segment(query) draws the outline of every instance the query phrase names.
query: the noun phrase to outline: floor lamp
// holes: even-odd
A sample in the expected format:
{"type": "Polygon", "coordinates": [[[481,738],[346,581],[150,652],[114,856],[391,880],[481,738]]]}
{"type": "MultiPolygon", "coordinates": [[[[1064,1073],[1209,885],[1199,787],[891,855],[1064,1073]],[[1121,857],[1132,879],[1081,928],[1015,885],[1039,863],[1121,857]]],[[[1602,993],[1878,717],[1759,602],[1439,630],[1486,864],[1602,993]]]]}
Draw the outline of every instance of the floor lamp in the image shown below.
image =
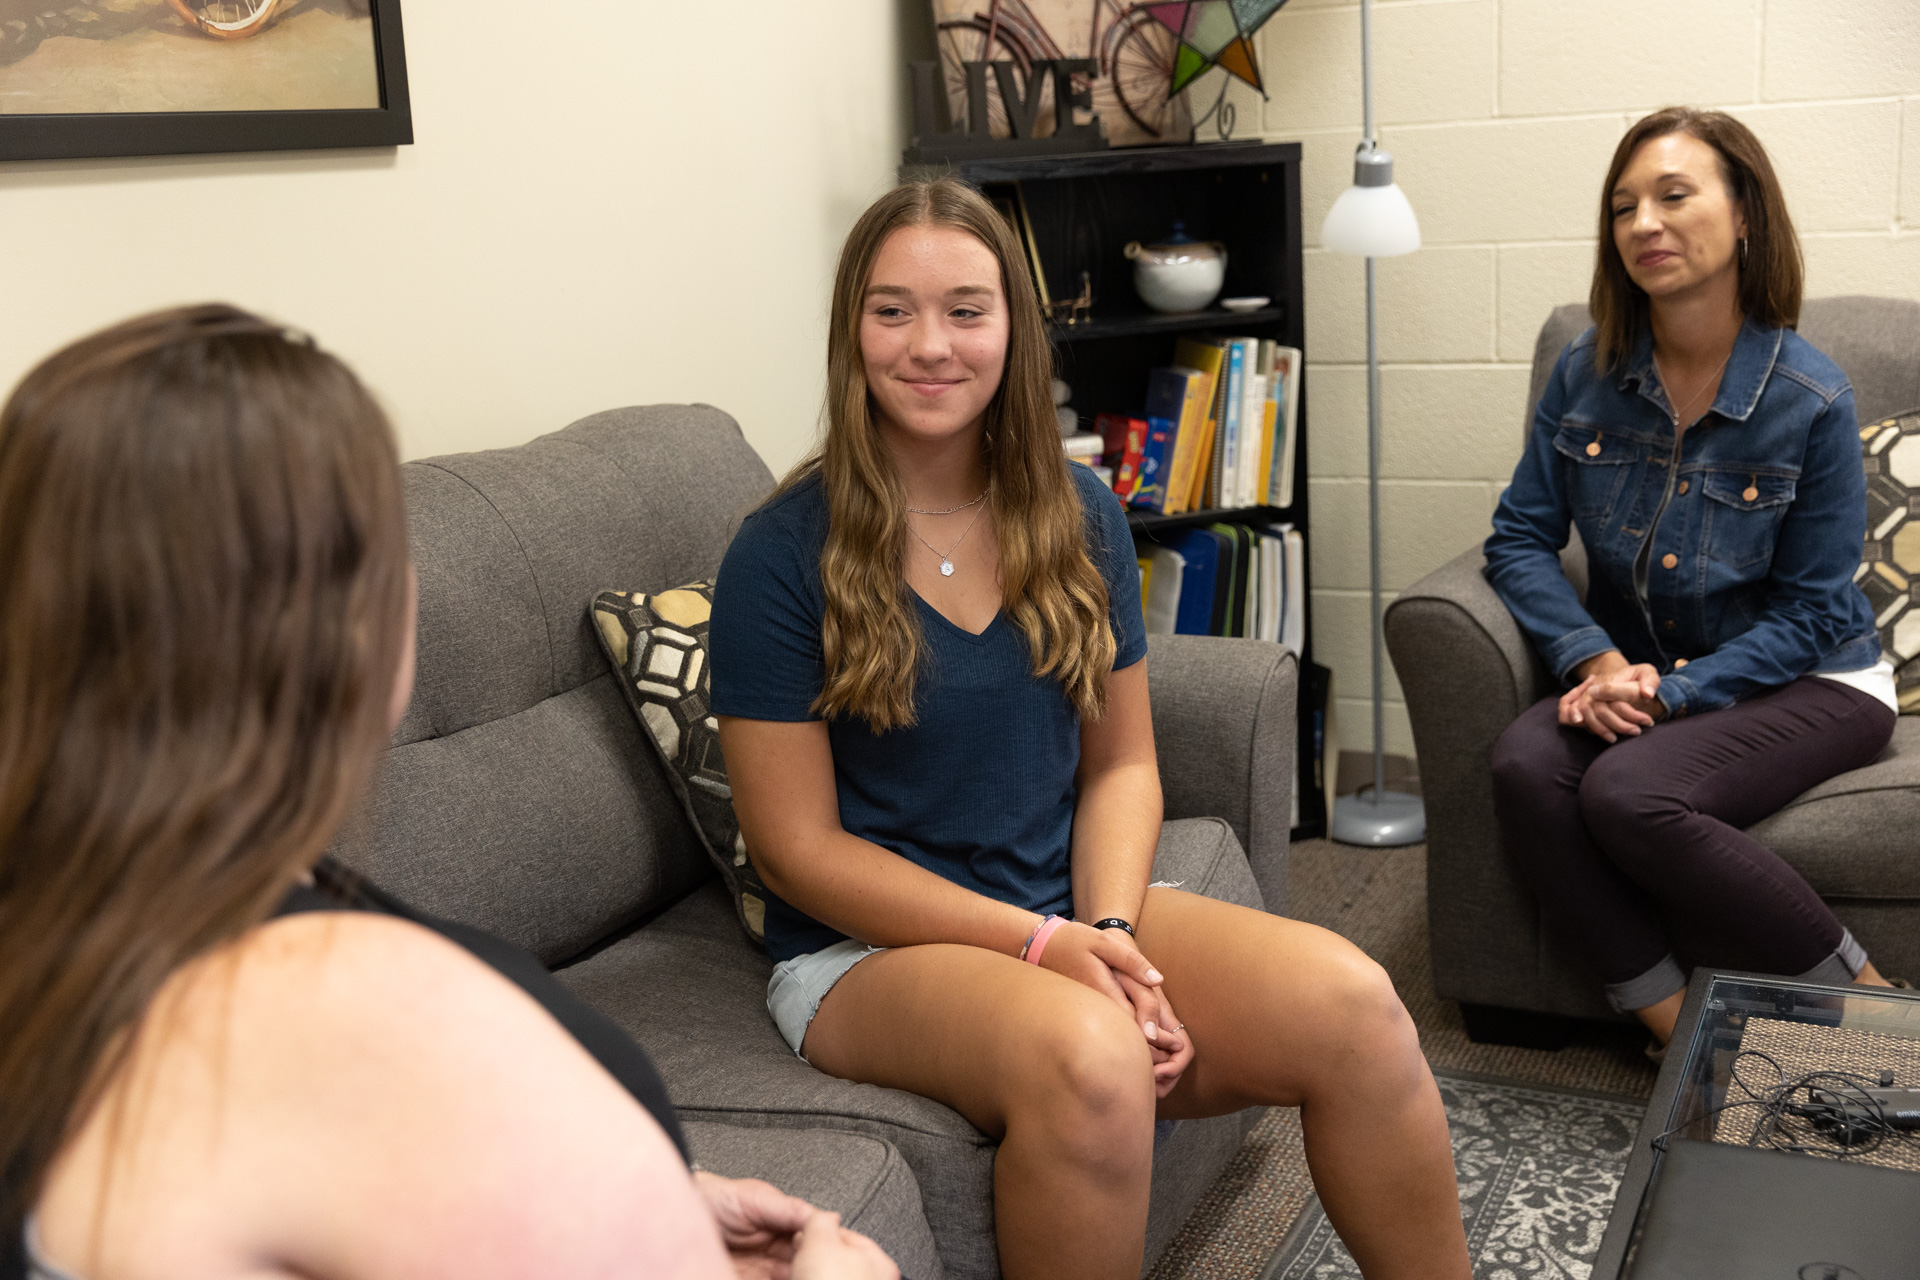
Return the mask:
{"type": "Polygon", "coordinates": [[[1408,255],[1422,244],[1417,219],[1404,193],[1394,182],[1391,155],[1375,147],[1371,77],[1370,0],[1361,0],[1364,139],[1356,153],[1353,185],[1338,197],[1322,225],[1321,242],[1330,251],[1365,258],[1368,428],[1368,479],[1374,779],[1371,789],[1335,800],[1330,833],[1336,842],[1385,848],[1417,843],[1425,839],[1424,805],[1418,797],[1385,789],[1379,494],[1380,384],[1376,318],[1375,258],[1408,255]]]}

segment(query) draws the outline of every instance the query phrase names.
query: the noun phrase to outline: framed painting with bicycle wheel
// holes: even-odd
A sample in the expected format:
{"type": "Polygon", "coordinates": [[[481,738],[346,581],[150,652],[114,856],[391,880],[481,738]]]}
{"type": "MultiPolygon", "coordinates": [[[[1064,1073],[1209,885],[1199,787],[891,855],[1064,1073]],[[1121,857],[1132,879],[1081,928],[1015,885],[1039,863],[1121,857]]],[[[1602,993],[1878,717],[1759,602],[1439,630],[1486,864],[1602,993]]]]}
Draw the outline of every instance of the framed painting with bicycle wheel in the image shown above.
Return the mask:
{"type": "Polygon", "coordinates": [[[399,0],[61,0],[0,0],[0,160],[391,146],[413,141],[399,0]]]}
{"type": "MultiPolygon", "coordinates": [[[[1205,127],[1225,140],[1234,130],[1234,106],[1226,92],[1234,78],[1265,95],[1252,37],[1287,0],[931,0],[942,69],[946,75],[951,118],[965,114],[966,63],[1011,63],[1015,82],[1023,87],[1035,64],[1064,58],[1087,59],[1097,68],[1085,85],[1110,146],[1185,144],[1205,127]]],[[[1005,108],[996,96],[988,105],[988,124],[995,138],[1010,134],[1005,108]]],[[[1037,137],[1046,135],[1044,103],[1037,137]]]]}

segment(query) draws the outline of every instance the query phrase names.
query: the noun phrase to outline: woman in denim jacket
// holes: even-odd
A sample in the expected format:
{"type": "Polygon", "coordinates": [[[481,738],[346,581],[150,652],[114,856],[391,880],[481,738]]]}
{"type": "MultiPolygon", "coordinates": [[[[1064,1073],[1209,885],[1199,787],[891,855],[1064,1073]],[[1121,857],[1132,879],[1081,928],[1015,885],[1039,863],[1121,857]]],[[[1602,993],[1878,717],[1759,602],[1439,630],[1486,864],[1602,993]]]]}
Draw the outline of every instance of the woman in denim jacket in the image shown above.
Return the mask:
{"type": "Polygon", "coordinates": [[[1873,762],[1889,741],[1897,709],[1891,665],[1882,660],[1870,605],[1854,582],[1865,530],[1864,476],[1853,396],[1842,370],[1794,332],[1802,293],[1800,248],[1764,148],[1745,126],[1721,113],[1669,108],[1640,120],[1619,143],[1604,186],[1590,328],[1563,351],[1540,401],[1526,451],[1498,508],[1485,549],[1488,580],[1568,691],[1527,710],[1502,735],[1493,758],[1496,808],[1505,841],[1550,926],[1594,962],[1613,1008],[1636,1012],[1662,1044],[1671,1036],[1687,977],[1676,958],[1826,981],[1884,983],[1861,948],[1802,877],[1743,830],[1826,778],[1873,762]],[[1584,604],[1560,569],[1571,526],[1587,549],[1591,585],[1584,604]]]}

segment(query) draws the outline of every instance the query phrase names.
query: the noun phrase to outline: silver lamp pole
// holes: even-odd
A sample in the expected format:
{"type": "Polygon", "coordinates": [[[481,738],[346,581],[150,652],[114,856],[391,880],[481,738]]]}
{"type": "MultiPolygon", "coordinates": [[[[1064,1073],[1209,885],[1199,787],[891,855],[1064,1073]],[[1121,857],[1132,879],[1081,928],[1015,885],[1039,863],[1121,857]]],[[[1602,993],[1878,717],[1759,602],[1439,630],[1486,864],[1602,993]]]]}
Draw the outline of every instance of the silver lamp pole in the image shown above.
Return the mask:
{"type": "Polygon", "coordinates": [[[1335,801],[1330,833],[1334,841],[1383,848],[1417,843],[1425,839],[1424,807],[1420,797],[1386,790],[1384,760],[1384,651],[1382,617],[1380,502],[1380,376],[1377,340],[1375,258],[1410,253],[1421,244],[1416,218],[1393,177],[1392,156],[1376,148],[1371,93],[1370,0],[1361,0],[1364,137],[1355,157],[1354,185],[1337,200],[1323,225],[1322,240],[1330,250],[1365,257],[1368,424],[1368,479],[1372,692],[1373,786],[1335,801]]]}

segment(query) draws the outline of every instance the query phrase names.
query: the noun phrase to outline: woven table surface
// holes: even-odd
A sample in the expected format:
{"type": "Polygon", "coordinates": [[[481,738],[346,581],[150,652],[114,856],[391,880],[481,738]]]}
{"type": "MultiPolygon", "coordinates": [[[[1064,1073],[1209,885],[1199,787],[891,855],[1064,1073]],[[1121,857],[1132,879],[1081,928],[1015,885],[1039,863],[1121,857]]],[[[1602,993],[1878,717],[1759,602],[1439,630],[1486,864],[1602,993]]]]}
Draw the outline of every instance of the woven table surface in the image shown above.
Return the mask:
{"type": "MultiPolygon", "coordinates": [[[[1780,1064],[1785,1079],[1816,1071],[1841,1071],[1878,1079],[1883,1071],[1892,1070],[1896,1086],[1920,1087],[1920,1040],[1850,1028],[1750,1017],[1743,1028],[1740,1049],[1763,1052],[1780,1064]]],[[[1920,1131],[1907,1131],[1885,1139],[1875,1150],[1845,1152],[1846,1159],[1920,1173],[1920,1131]]],[[[1745,1146],[1764,1116],[1758,1107],[1742,1107],[1722,1112],[1715,1127],[1715,1141],[1745,1146]]],[[[1780,1126],[1780,1137],[1801,1144],[1822,1155],[1839,1158],[1843,1152],[1802,1118],[1786,1117],[1780,1126]]],[[[1741,1076],[1757,1090],[1775,1083],[1767,1064],[1748,1059],[1740,1064],[1741,1076]]],[[[1742,1095],[1736,1085],[1729,1092],[1728,1102],[1742,1095]]]]}

